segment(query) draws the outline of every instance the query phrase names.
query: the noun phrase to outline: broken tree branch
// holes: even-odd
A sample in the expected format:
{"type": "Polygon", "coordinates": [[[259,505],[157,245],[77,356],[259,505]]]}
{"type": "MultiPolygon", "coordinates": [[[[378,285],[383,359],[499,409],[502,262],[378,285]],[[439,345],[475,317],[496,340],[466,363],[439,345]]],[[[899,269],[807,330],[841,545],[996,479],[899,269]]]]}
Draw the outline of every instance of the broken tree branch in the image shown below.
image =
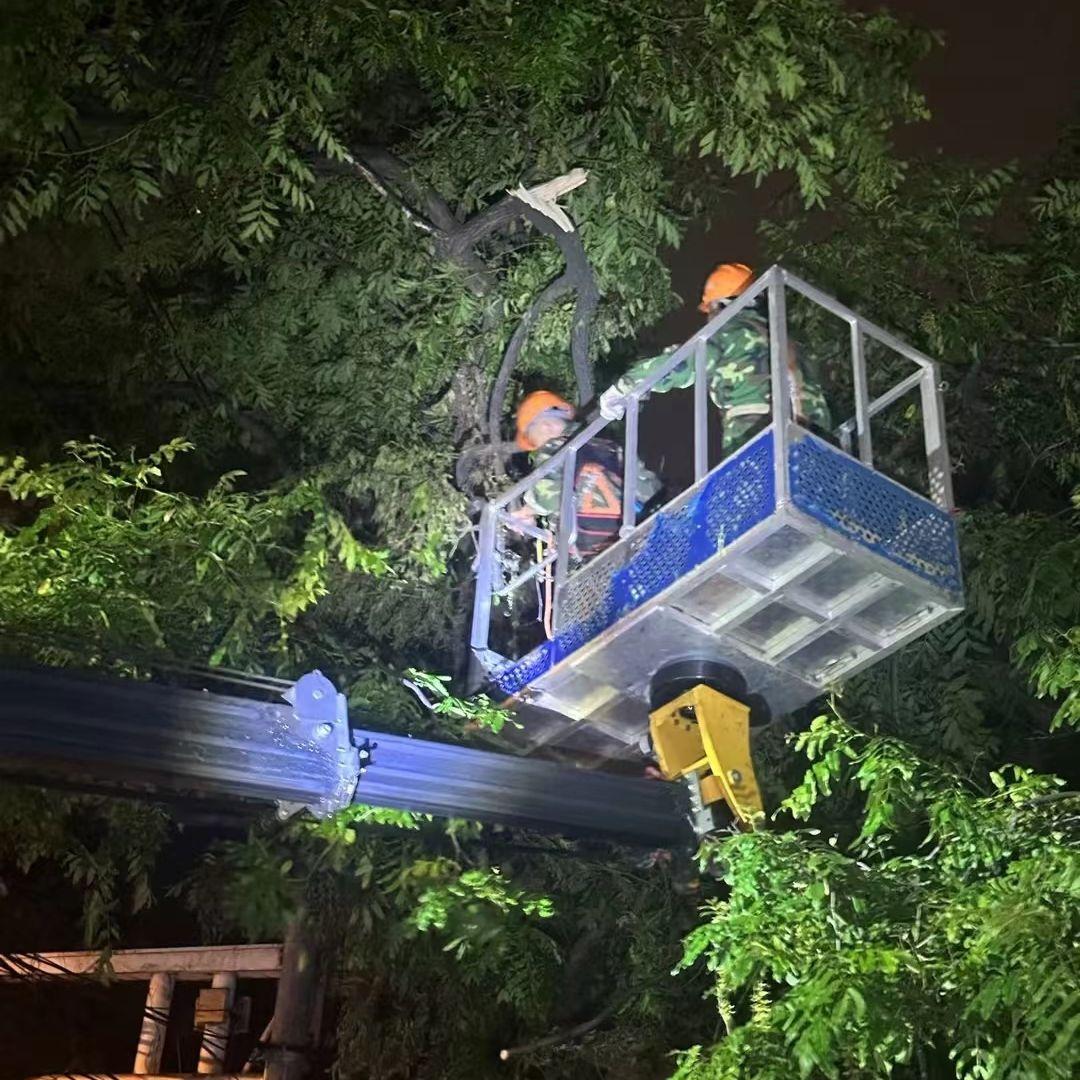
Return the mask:
{"type": "MultiPolygon", "coordinates": [[[[436,253],[467,272],[467,286],[478,296],[485,298],[482,330],[469,350],[467,367],[483,380],[486,367],[484,352],[503,314],[496,275],[475,250],[481,241],[523,219],[558,244],[566,264],[565,272],[548,284],[523,315],[503,353],[500,369],[487,396],[486,424],[489,453],[496,453],[500,444],[500,422],[509,384],[530,332],[543,313],[569,293],[576,293],[570,345],[579,406],[593,398],[594,389],[589,350],[592,323],[599,301],[599,290],[580,235],[556,200],[587,181],[588,173],[579,168],[527,189],[522,186],[464,221],[459,221],[441,195],[430,185],[417,180],[403,161],[383,147],[363,146],[350,150],[350,163],[320,161],[318,166],[327,173],[359,175],[383,197],[396,204],[411,223],[432,237],[436,253]]],[[[484,428],[484,410],[473,405],[473,422],[460,415],[456,417],[456,438],[484,428]]]]}
{"type": "Polygon", "coordinates": [[[489,398],[488,421],[489,442],[493,444],[499,441],[503,405],[511,376],[532,327],[543,313],[575,287],[568,273],[564,273],[550,283],[533,301],[522,317],[505,349],[501,365],[489,398]]]}
{"type": "Polygon", "coordinates": [[[575,227],[572,220],[558,203],[560,197],[585,183],[588,178],[587,170],[576,168],[569,172],[546,182],[527,189],[522,184],[508,193],[552,220],[565,232],[573,232],[575,227]]]}
{"type": "Polygon", "coordinates": [[[578,231],[566,232],[544,215],[531,208],[525,208],[525,217],[534,227],[557,242],[566,262],[565,276],[569,278],[577,297],[571,334],[571,353],[577,387],[577,404],[583,405],[594,397],[594,390],[589,349],[592,322],[600,296],[594,272],[588,259],[578,231]]]}

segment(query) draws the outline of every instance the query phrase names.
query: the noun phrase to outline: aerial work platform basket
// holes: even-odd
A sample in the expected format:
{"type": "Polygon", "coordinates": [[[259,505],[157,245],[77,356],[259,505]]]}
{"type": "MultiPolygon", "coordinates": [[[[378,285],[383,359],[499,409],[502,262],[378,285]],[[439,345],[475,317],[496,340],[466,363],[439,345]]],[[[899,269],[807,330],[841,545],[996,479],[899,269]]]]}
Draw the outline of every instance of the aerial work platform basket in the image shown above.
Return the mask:
{"type": "Polygon", "coordinates": [[[939,372],[934,361],[777,265],[627,393],[623,421],[588,421],[550,460],[482,509],[471,643],[492,684],[526,719],[521,738],[530,749],[544,743],[591,750],[598,740],[634,748],[648,729],[650,679],[663,664],[690,658],[717,661],[738,669],[755,700],[775,715],[789,713],[961,610],[964,604],[939,372]],[[768,307],[771,413],[753,438],[714,465],[710,459],[706,344],[743,310],[765,301],[768,307]],[[693,366],[693,483],[639,523],[635,504],[641,403],[655,385],[680,365],[693,366]],[[596,437],[610,438],[623,424],[623,520],[619,541],[589,562],[574,559],[576,457],[596,437]],[[833,409],[844,396],[853,398],[852,414],[829,433],[814,434],[793,419],[789,349],[830,366],[833,409]],[[497,624],[522,594],[550,575],[554,607],[550,638],[518,657],[506,654],[497,624]],[[511,510],[536,483],[553,474],[562,475],[559,515],[534,527],[512,516],[511,510]],[[917,442],[918,474],[910,468],[912,455],[893,452],[917,442]]]}

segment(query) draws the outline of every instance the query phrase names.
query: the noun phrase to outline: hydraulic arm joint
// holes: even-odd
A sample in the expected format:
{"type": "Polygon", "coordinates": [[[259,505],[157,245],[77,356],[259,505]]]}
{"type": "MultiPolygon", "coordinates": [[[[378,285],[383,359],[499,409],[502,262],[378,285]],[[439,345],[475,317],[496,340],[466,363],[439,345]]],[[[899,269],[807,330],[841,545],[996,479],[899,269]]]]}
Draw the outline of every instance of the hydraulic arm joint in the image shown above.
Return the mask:
{"type": "MultiPolygon", "coordinates": [[[[658,706],[650,713],[650,735],[660,771],[666,780],[685,780],[690,790],[693,825],[699,836],[719,827],[714,812],[717,803],[724,802],[741,828],[751,829],[764,811],[751,756],[749,734],[752,708],[702,679],[658,706]]],[[[689,681],[684,678],[668,685],[668,689],[676,689],[689,681]]]]}

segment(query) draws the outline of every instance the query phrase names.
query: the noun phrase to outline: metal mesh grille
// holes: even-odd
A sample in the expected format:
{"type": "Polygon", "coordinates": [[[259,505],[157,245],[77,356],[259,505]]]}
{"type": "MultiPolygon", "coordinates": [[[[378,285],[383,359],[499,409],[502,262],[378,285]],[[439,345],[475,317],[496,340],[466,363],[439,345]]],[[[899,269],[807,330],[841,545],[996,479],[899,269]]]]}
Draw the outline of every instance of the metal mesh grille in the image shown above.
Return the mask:
{"type": "Polygon", "coordinates": [[[767,504],[767,513],[771,513],[775,502],[773,466],[773,441],[771,431],[746,450],[746,456],[738,458],[739,468],[727,470],[722,468],[710,477],[702,499],[704,518],[702,524],[713,552],[722,548],[744,533],[750,525],[763,520],[762,507],[767,504]]]}
{"type": "Polygon", "coordinates": [[[492,674],[493,681],[504,694],[514,694],[625,615],[659,593],[722,548],[771,515],[775,508],[772,434],[769,430],[719,466],[706,480],[703,486],[671,509],[660,512],[651,520],[649,530],[623,543],[596,562],[580,569],[569,579],[561,597],[560,628],[554,641],[543,645],[519,661],[492,674]]]}
{"type": "Polygon", "coordinates": [[[628,554],[624,545],[619,545],[616,549],[583,566],[571,574],[559,596],[556,630],[559,636],[596,622],[598,616],[613,617],[614,613],[610,611],[612,576],[625,564],[628,554]]]}
{"type": "Polygon", "coordinates": [[[616,612],[621,616],[661,592],[678,579],[772,513],[775,502],[772,457],[772,433],[768,432],[726,461],[708,477],[701,489],[682,505],[660,515],[641,549],[613,579],[616,612]]]}
{"type": "Polygon", "coordinates": [[[789,451],[792,502],[807,514],[932,583],[956,594],[961,591],[960,565],[955,526],[948,513],[816,438],[806,437],[794,443],[789,451]]]}
{"type": "Polygon", "coordinates": [[[682,508],[660,515],[641,550],[623,569],[613,576],[613,586],[618,598],[618,610],[623,611],[632,610],[645,600],[660,593],[680,576],[686,564],[693,538],[697,500],[692,500],[682,508]]]}
{"type": "Polygon", "coordinates": [[[520,660],[509,663],[491,672],[488,677],[503,695],[511,696],[519,692],[522,688],[547,671],[553,666],[552,656],[553,642],[545,642],[520,660]]]}

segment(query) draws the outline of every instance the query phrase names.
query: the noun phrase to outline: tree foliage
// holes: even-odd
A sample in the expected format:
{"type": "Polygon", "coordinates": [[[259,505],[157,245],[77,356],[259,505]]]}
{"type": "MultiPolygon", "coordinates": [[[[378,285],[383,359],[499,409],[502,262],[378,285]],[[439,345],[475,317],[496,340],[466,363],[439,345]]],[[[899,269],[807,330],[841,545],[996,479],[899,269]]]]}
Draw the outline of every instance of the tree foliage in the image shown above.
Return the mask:
{"type": "MultiPolygon", "coordinates": [[[[1039,170],[896,161],[889,128],[927,113],[910,74],[931,36],[835,1],[681,0],[417,3],[188,0],[172,5],[49,0],[9,6],[0,44],[0,290],[0,393],[0,628],[17,649],[48,660],[111,663],[142,676],[161,658],[294,673],[317,664],[381,721],[458,738],[508,721],[488,700],[464,701],[451,681],[410,672],[428,711],[401,685],[399,671],[461,669],[470,558],[468,494],[501,466],[505,419],[517,391],[540,382],[589,399],[595,363],[634,338],[672,303],[666,259],[692,221],[723,211],[731,177],[789,174],[799,204],[832,212],[810,241],[795,207],[767,228],[764,239],[783,260],[944,362],[970,610],[842,687],[839,718],[821,719],[798,742],[812,766],[785,803],[814,824],[710,841],[694,896],[663,858],[357,806],[324,821],[262,822],[217,844],[177,892],[203,920],[206,937],[275,938],[289,917],[310,919],[338,964],[338,1080],[491,1075],[745,1077],[1064,1077],[1077,1071],[1076,797],[1030,768],[1069,748],[1080,692],[1076,487],[1080,484],[1076,134],[1039,170]],[[571,234],[509,193],[584,168],[590,178],[563,197],[571,234]]],[[[114,943],[125,909],[149,902],[152,864],[170,835],[158,809],[9,788],[0,808],[5,885],[51,861],[84,895],[88,942],[114,943]]],[[[779,723],[757,741],[778,767],[765,786],[783,788],[794,765],[779,723]]],[[[900,452],[917,437],[917,414],[907,409],[884,420],[900,452]]],[[[843,384],[826,330],[807,324],[802,337],[843,384]]]]}
{"type": "Polygon", "coordinates": [[[12,868],[23,876],[50,862],[82,898],[82,928],[85,947],[102,950],[102,964],[107,964],[109,951],[118,944],[123,916],[139,913],[153,902],[152,875],[169,838],[168,816],[158,807],[132,801],[94,796],[68,796],[7,784],[0,788],[0,868],[12,868]]]}
{"type": "MultiPolygon", "coordinates": [[[[749,2],[538,5],[501,0],[395,7],[382,3],[184,2],[163,17],[153,5],[81,0],[17,6],[4,33],[4,117],[0,122],[3,333],[16,362],[5,373],[4,391],[14,405],[5,440],[37,459],[92,430],[112,445],[157,446],[163,432],[190,436],[210,473],[232,471],[239,456],[260,483],[325,471],[339,510],[365,543],[400,551],[420,580],[439,579],[467,526],[450,474],[459,449],[480,438],[494,439],[520,379],[575,380],[587,399],[593,359],[658,316],[671,303],[663,246],[678,243],[687,214],[717,207],[730,175],[794,170],[805,201],[817,204],[832,190],[882,195],[899,175],[886,141],[890,125],[926,114],[908,74],[930,39],[884,14],[862,15],[833,0],[781,6],[749,2]],[[576,232],[566,233],[506,193],[574,168],[589,169],[590,181],[567,197],[576,232]]],[[[432,611],[386,581],[347,591],[361,633],[400,657],[411,638],[451,635],[453,595],[432,611]]]]}
{"type": "Polygon", "coordinates": [[[814,830],[756,833],[704,845],[702,858],[721,872],[729,895],[707,903],[707,920],[688,936],[682,966],[705,961],[729,1035],[708,1052],[697,1048],[683,1056],[677,1076],[685,1078],[887,1075],[910,1068],[912,1075],[954,1075],[959,1078],[1068,1077],[1078,1068],[1076,1031],[1080,1024],[1080,955],[1076,948],[1080,902],[1079,795],[1062,791],[1062,781],[1018,768],[993,773],[978,787],[940,765],[920,759],[898,739],[861,734],[836,718],[820,717],[797,742],[813,764],[783,808],[805,820],[838,789],[855,789],[863,801],[858,822],[844,822],[845,837],[814,830]]]}
{"type": "Polygon", "coordinates": [[[689,1033],[691,1017],[708,1018],[698,984],[674,985],[670,972],[679,954],[679,934],[693,923],[692,902],[673,893],[664,865],[636,868],[615,850],[487,829],[463,821],[433,822],[425,816],[354,806],[322,822],[300,819],[284,824],[260,824],[246,839],[216,844],[181,891],[212,937],[238,933],[256,941],[281,934],[284,920],[304,912],[338,966],[343,1007],[339,1018],[336,1074],[343,1077],[526,1075],[540,1064],[546,1075],[574,1077],[589,1059],[604,1067],[629,1044],[643,1057],[642,1070],[627,1075],[654,1075],[668,1049],[660,1030],[675,1006],[686,1013],[678,1028],[689,1033]],[[559,1040],[506,1066],[499,1063],[499,1050],[597,1014],[613,1026],[596,1045],[569,1049],[559,1040]]]}
{"type": "Polygon", "coordinates": [[[211,664],[249,662],[256,656],[287,652],[289,626],[328,590],[328,561],[334,556],[348,572],[388,573],[387,554],[357,543],[338,513],[328,506],[316,483],[306,480],[268,493],[245,493],[234,489],[242,473],[225,474],[198,497],[165,489],[163,470],[192,445],[176,439],[143,458],[118,456],[100,442],[66,444],[67,460],[33,467],[22,457],[0,458],[0,493],[12,501],[14,522],[0,536],[0,619],[8,634],[25,637],[32,652],[44,656],[74,640],[82,645],[84,663],[145,641],[149,650],[184,658],[206,656],[211,664]]]}

